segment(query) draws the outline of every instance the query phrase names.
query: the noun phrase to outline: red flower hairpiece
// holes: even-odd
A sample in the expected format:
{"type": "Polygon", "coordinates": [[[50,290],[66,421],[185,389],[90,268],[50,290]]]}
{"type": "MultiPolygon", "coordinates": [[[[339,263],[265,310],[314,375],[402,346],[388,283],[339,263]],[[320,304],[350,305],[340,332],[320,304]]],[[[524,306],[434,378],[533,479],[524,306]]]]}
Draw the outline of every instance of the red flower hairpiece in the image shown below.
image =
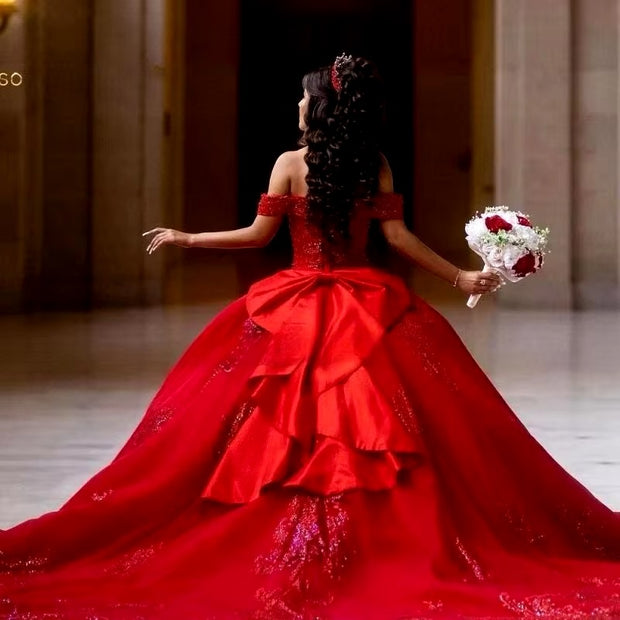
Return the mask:
{"type": "Polygon", "coordinates": [[[340,73],[344,65],[352,60],[352,56],[341,53],[335,60],[331,68],[331,82],[333,87],[336,92],[340,92],[342,86],[341,82],[340,73]]]}

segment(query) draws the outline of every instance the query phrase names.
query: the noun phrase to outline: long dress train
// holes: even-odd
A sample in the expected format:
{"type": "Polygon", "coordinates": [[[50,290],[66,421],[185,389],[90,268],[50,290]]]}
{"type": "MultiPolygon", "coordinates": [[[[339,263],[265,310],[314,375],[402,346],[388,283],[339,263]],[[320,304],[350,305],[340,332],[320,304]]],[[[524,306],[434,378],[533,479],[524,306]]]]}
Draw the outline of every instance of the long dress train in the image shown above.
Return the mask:
{"type": "Polygon", "coordinates": [[[620,517],[559,466],[519,421],[443,316],[410,290],[399,277],[370,264],[365,254],[369,220],[400,217],[402,196],[379,193],[371,204],[357,202],[351,224],[352,239],[348,246],[329,248],[308,219],[305,197],[262,194],[258,213],[288,216],[294,248],[293,265],[259,281],[211,320],[168,374],[141,421],[118,455],[59,509],[0,532],[0,618],[129,619],[369,619],[550,617],[555,618],[620,618],[620,517]]]}

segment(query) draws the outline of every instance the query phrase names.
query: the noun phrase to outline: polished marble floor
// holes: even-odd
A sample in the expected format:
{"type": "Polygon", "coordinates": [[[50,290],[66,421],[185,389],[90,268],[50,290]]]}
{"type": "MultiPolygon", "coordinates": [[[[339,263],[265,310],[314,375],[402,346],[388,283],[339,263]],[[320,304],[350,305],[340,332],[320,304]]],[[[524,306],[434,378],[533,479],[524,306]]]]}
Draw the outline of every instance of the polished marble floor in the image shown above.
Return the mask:
{"type": "MultiPolygon", "coordinates": [[[[0,317],[0,397],[0,529],[59,507],[85,480],[110,461],[140,419],[147,404],[174,360],[225,302],[221,301],[192,305],[40,315],[0,317]]],[[[610,507],[620,512],[620,314],[612,311],[571,312],[510,310],[498,308],[494,299],[486,298],[472,311],[462,303],[430,302],[452,322],[475,358],[529,429],[559,462],[610,507]]]]}

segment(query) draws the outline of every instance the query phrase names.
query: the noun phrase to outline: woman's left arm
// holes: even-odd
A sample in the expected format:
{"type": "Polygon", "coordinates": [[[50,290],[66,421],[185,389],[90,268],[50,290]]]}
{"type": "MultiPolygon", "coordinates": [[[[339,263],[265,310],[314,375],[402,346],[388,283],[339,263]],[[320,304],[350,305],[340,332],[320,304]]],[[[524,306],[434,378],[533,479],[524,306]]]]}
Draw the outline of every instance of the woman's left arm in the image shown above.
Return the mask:
{"type": "MultiPolygon", "coordinates": [[[[275,235],[282,222],[283,216],[271,216],[257,215],[250,226],[232,230],[211,232],[189,233],[168,228],[157,227],[142,234],[143,236],[154,235],[148,245],[146,250],[149,255],[163,245],[176,245],[184,247],[220,248],[235,249],[264,247],[275,235]]],[[[276,194],[285,194],[289,191],[290,183],[289,169],[290,159],[287,153],[283,153],[276,161],[271,174],[268,192],[276,194]]]]}

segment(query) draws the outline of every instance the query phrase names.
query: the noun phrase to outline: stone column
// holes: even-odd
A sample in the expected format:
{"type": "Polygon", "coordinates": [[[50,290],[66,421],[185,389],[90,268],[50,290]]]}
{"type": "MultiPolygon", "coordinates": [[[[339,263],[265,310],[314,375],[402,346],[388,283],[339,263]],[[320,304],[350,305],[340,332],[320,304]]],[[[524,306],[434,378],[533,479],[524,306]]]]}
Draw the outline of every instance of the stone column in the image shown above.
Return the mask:
{"type": "Polygon", "coordinates": [[[131,304],[160,300],[162,285],[162,256],[145,257],[141,231],[164,222],[162,187],[164,163],[162,138],[164,133],[164,0],[94,2],[78,0],[23,0],[0,39],[1,74],[5,69],[23,74],[22,86],[0,89],[0,200],[3,222],[0,232],[0,310],[83,309],[93,304],[131,304]]]}
{"type": "Polygon", "coordinates": [[[5,207],[3,217],[3,234],[9,243],[4,246],[7,268],[0,271],[10,274],[2,305],[4,310],[82,308],[87,305],[89,294],[89,141],[90,3],[77,0],[54,0],[53,11],[46,0],[24,0],[0,40],[1,47],[13,41],[14,46],[8,58],[11,65],[17,60],[23,73],[23,87],[2,93],[7,100],[9,116],[4,115],[2,147],[10,163],[3,171],[5,207]]]}
{"type": "Polygon", "coordinates": [[[162,260],[161,255],[146,256],[141,233],[146,229],[163,223],[161,177],[163,131],[164,127],[163,66],[164,37],[163,28],[165,9],[163,0],[136,1],[111,0],[94,4],[93,95],[93,198],[92,223],[93,300],[95,304],[131,304],[157,300],[160,294],[162,260]]]}
{"type": "Polygon", "coordinates": [[[24,32],[26,27],[22,9],[12,16],[6,29],[0,37],[0,214],[2,221],[0,228],[0,311],[17,311],[21,306],[24,271],[24,212],[26,204],[23,198],[25,161],[22,157],[24,150],[25,128],[24,118],[26,105],[26,89],[34,77],[26,67],[26,58],[24,42],[24,32]]]}
{"type": "Polygon", "coordinates": [[[620,303],[619,274],[620,241],[618,193],[619,101],[618,57],[619,7],[618,0],[574,0],[574,40],[573,54],[574,62],[574,111],[573,115],[574,147],[573,170],[574,179],[573,245],[573,266],[576,306],[580,308],[597,307],[618,307],[620,303]]]}
{"type": "Polygon", "coordinates": [[[512,306],[554,307],[565,308],[572,305],[572,242],[571,113],[571,0],[496,0],[496,129],[495,142],[496,184],[495,203],[509,205],[529,213],[536,224],[550,227],[550,253],[544,268],[541,272],[518,283],[506,286],[498,295],[500,303],[512,306]]]}

